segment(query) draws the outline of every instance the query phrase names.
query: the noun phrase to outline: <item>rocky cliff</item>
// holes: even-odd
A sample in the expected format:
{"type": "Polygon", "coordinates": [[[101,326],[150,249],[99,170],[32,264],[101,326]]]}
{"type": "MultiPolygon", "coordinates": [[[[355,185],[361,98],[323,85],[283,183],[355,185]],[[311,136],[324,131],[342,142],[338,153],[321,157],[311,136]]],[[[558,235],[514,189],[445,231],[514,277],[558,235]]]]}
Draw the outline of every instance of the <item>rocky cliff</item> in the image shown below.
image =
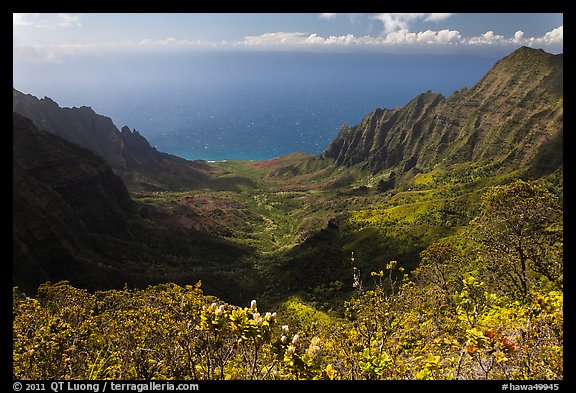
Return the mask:
{"type": "Polygon", "coordinates": [[[126,126],[120,132],[110,118],[97,114],[90,107],[70,108],[61,108],[58,104],[48,97],[40,99],[13,89],[13,111],[31,119],[38,128],[63,138],[78,145],[86,148],[103,158],[126,183],[132,188],[171,189],[183,187],[193,187],[200,184],[207,179],[207,175],[202,171],[202,163],[186,160],[167,154],[159,152],[154,148],[150,146],[147,140],[135,130],[131,131],[126,126]]]}
{"type": "Polygon", "coordinates": [[[429,91],[420,95],[401,107],[393,109],[378,109],[369,114],[357,126],[343,126],[338,135],[322,155],[335,159],[337,164],[349,166],[358,164],[375,172],[392,168],[398,169],[401,174],[414,168],[429,169],[436,165],[446,165],[465,162],[485,162],[523,170],[536,176],[550,172],[562,165],[563,123],[563,55],[553,55],[540,50],[523,47],[497,62],[491,70],[477,83],[469,89],[465,88],[447,98],[429,91]]]}
{"type": "MultiPolygon", "coordinates": [[[[168,213],[154,209],[150,212],[143,206],[132,200],[124,183],[103,159],[89,150],[50,133],[38,129],[30,119],[13,112],[13,284],[26,291],[35,291],[40,284],[46,281],[70,280],[74,285],[93,290],[128,286],[145,286],[152,283],[165,282],[193,283],[205,279],[207,289],[213,287],[215,280],[223,280],[221,269],[226,272],[232,263],[247,253],[247,248],[227,241],[209,233],[183,227],[168,213]]],[[[137,133],[125,129],[132,146],[140,146],[145,152],[148,145],[137,133]]],[[[146,165],[143,155],[135,165],[146,165]]]]}

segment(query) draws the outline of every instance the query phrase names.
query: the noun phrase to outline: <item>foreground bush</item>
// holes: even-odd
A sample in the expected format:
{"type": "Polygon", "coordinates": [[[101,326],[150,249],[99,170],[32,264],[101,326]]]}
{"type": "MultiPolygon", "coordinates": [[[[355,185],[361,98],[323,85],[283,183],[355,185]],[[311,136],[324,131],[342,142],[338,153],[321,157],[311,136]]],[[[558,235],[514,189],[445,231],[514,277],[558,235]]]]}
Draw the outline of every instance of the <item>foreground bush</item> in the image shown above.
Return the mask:
{"type": "Polygon", "coordinates": [[[260,313],[254,300],[249,308],[233,306],[203,295],[199,285],[182,287],[170,284],[155,286],[142,290],[105,291],[92,294],[70,286],[66,281],[54,284],[44,284],[39,289],[37,298],[28,298],[14,291],[13,304],[14,361],[13,376],[17,379],[270,379],[328,378],[333,375],[324,361],[317,337],[302,338],[287,327],[278,324],[276,313],[260,313]]]}
{"type": "Polygon", "coordinates": [[[276,313],[259,312],[255,301],[248,307],[233,306],[204,295],[199,286],[158,285],[142,290],[107,291],[91,294],[63,282],[41,286],[36,299],[13,292],[13,378],[18,379],[196,379],[546,379],[563,379],[563,334],[562,293],[558,291],[532,291],[525,302],[514,301],[486,291],[483,283],[471,273],[466,275],[459,290],[446,294],[432,284],[420,286],[404,277],[395,294],[386,293],[383,278],[396,267],[390,263],[386,271],[373,274],[381,283],[372,290],[360,292],[346,304],[347,318],[334,319],[331,325],[324,323],[300,333],[291,331],[276,313]]]}

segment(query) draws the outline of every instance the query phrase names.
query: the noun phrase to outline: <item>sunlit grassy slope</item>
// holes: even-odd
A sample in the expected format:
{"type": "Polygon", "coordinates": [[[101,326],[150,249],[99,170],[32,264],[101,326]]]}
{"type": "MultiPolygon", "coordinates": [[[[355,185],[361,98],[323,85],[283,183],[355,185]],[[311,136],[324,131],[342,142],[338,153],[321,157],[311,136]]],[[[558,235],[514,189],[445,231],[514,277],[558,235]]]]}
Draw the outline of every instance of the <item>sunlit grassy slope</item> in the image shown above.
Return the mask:
{"type": "MultiPolygon", "coordinates": [[[[502,175],[494,165],[460,164],[424,171],[413,170],[398,177],[394,188],[381,192],[378,188],[379,181],[389,177],[388,171],[375,175],[356,167],[335,166],[332,160],[299,153],[266,161],[227,161],[212,163],[212,181],[201,188],[175,192],[140,192],[133,197],[153,214],[150,218],[168,227],[176,226],[209,232],[251,250],[238,264],[249,270],[239,269],[237,274],[247,274],[252,278],[241,284],[250,286],[250,293],[264,294],[264,301],[280,301],[294,293],[300,293],[328,309],[352,291],[351,253],[355,253],[356,263],[367,281],[370,271],[379,270],[387,261],[396,259],[409,270],[417,266],[419,253],[431,243],[463,232],[476,213],[481,195],[489,186],[509,182],[520,174],[508,171],[502,175]]],[[[228,274],[234,275],[234,266],[230,265],[228,274]]]]}

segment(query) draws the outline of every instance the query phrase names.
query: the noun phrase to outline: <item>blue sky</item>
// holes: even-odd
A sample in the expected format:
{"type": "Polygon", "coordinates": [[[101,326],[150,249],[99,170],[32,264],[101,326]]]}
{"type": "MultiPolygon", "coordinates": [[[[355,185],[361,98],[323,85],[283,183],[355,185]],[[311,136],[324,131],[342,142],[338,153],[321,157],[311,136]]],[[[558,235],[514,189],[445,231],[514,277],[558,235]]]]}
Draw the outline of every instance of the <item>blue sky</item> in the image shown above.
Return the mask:
{"type": "Polygon", "coordinates": [[[15,14],[13,16],[13,48],[14,62],[64,62],[67,57],[83,54],[105,56],[119,51],[214,50],[317,50],[332,51],[355,50],[398,51],[448,51],[471,50],[478,51],[507,50],[524,45],[559,53],[563,51],[563,14],[533,13],[528,14],[502,13],[466,14],[448,13],[412,13],[406,14],[390,13],[368,14],[350,13],[342,14],[322,13],[259,13],[177,14],[155,13],[117,14],[15,14]]]}

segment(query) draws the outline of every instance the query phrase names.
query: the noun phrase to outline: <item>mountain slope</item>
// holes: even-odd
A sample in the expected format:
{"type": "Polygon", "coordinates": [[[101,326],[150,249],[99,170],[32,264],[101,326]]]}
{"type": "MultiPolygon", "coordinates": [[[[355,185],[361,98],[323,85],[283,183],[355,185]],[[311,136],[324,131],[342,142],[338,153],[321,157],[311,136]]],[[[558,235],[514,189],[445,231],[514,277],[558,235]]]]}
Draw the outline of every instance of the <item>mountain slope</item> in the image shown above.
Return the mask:
{"type": "Polygon", "coordinates": [[[102,278],[90,259],[90,234],[117,234],[127,231],[126,215],[133,209],[133,204],[123,183],[102,159],[89,151],[55,136],[38,130],[29,119],[14,113],[13,118],[13,218],[14,280],[16,284],[26,288],[33,288],[45,280],[61,277],[82,280],[89,277],[94,280],[91,285],[96,285],[102,278]]]}
{"type": "MultiPolygon", "coordinates": [[[[118,225],[89,225],[90,220],[50,182],[52,170],[58,175],[58,166],[49,163],[68,148],[49,141],[62,139],[37,130],[28,134],[53,146],[55,151],[27,153],[25,139],[14,148],[15,263],[21,280],[76,279],[75,285],[90,288],[119,287],[125,282],[136,287],[156,282],[196,283],[200,278],[208,292],[231,299],[247,299],[260,291],[275,300],[292,293],[308,293],[327,304],[334,293],[345,296],[351,288],[350,252],[354,253],[365,282],[371,281],[369,274],[391,260],[398,260],[408,272],[418,264],[420,252],[431,243],[454,235],[472,219],[481,195],[489,187],[527,174],[536,177],[562,167],[563,123],[562,57],[524,48],[499,62],[486,76],[473,87],[446,98],[431,92],[423,93],[399,109],[376,109],[355,127],[345,127],[322,156],[292,155],[258,163],[235,161],[210,164],[211,177],[200,190],[190,183],[188,189],[173,192],[156,192],[150,175],[178,177],[178,173],[166,172],[157,162],[162,153],[150,154],[151,146],[140,134],[125,127],[119,132],[122,169],[114,169],[133,183],[150,187],[133,195],[135,208],[121,208],[118,225]],[[23,165],[20,156],[40,160],[32,166],[23,165]],[[29,168],[43,169],[47,171],[40,179],[29,168]],[[504,170],[502,174],[486,169],[483,165],[504,170]],[[118,228],[116,233],[108,233],[105,228],[118,228]]],[[[80,161],[87,151],[78,147],[77,156],[62,167],[74,166],[71,175],[85,165],[80,161]]],[[[71,193],[88,194],[80,181],[71,193]]],[[[49,111],[44,117],[60,117],[62,108],[49,111]]],[[[60,128],[75,128],[65,121],[60,128]]]]}
{"type": "Polygon", "coordinates": [[[146,139],[135,130],[131,132],[128,126],[119,131],[110,118],[97,114],[90,107],[70,108],[62,108],[55,102],[47,97],[40,99],[13,89],[13,111],[31,119],[38,128],[59,136],[65,139],[88,149],[100,156],[115,170],[131,188],[167,189],[196,186],[207,179],[207,175],[201,171],[202,164],[159,152],[155,148],[151,147],[146,139]]]}
{"type": "Polygon", "coordinates": [[[402,173],[415,167],[423,170],[430,169],[436,164],[447,165],[466,162],[479,162],[497,164],[509,168],[521,168],[534,176],[548,173],[562,165],[563,115],[563,55],[550,55],[544,51],[522,47],[501,60],[473,87],[456,92],[447,99],[441,95],[430,92],[423,93],[403,106],[395,109],[378,109],[368,115],[356,127],[343,126],[339,134],[322,155],[334,159],[337,164],[349,166],[359,164],[374,172],[396,168],[402,173]]]}
{"type": "Polygon", "coordinates": [[[55,135],[40,130],[26,117],[13,112],[13,283],[24,290],[34,292],[39,285],[46,281],[68,280],[81,287],[94,290],[98,289],[119,288],[124,285],[141,286],[161,282],[195,283],[200,279],[211,292],[230,296],[250,296],[245,293],[250,283],[237,282],[237,278],[226,278],[226,272],[232,268],[240,272],[250,268],[236,263],[250,251],[211,234],[184,227],[165,218],[165,211],[155,211],[132,200],[123,182],[103,159],[90,151],[55,135]]]}

